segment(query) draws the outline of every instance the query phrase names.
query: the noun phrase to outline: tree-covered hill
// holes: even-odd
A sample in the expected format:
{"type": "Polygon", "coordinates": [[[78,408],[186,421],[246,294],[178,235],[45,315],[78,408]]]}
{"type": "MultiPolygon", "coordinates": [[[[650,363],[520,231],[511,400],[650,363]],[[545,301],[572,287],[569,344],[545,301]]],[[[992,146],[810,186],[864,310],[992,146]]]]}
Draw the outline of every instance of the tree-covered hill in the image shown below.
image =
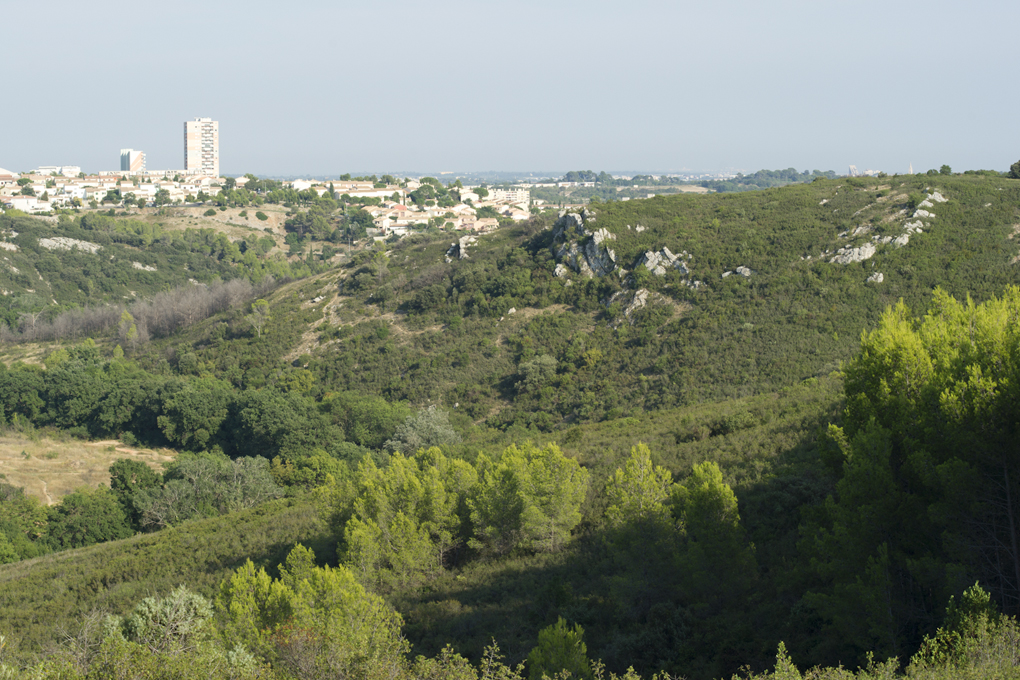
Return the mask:
{"type": "MultiPolygon", "coordinates": [[[[517,426],[545,431],[638,412],[768,391],[835,370],[856,348],[860,332],[876,323],[883,308],[902,298],[913,308],[923,309],[936,285],[953,294],[985,299],[1016,280],[1015,256],[1020,245],[1012,238],[1020,192],[1014,181],[980,176],[821,180],[808,184],[736,195],[666,197],[593,206],[590,230],[606,230],[617,267],[609,277],[558,276],[551,216],[485,236],[465,247],[462,260],[444,237],[413,236],[383,250],[361,252],[348,264],[270,301],[275,318],[289,334],[301,329],[301,339],[276,344],[275,356],[310,372],[316,381],[311,394],[351,390],[415,404],[436,403],[498,428],[517,426]],[[686,275],[673,268],[659,278],[637,263],[644,252],[658,252],[689,253],[686,275]],[[934,218],[912,217],[927,194],[936,192],[949,200],[928,210],[934,218]],[[840,265],[832,258],[875,245],[873,257],[840,265]],[[637,291],[648,291],[647,304],[629,313],[637,291]],[[920,223],[921,234],[907,231],[907,224],[920,223]],[[735,273],[739,266],[751,270],[748,278],[735,273]]],[[[192,335],[191,351],[207,365],[242,363],[248,335],[240,315],[228,324],[228,343],[209,327],[192,335]]]]}

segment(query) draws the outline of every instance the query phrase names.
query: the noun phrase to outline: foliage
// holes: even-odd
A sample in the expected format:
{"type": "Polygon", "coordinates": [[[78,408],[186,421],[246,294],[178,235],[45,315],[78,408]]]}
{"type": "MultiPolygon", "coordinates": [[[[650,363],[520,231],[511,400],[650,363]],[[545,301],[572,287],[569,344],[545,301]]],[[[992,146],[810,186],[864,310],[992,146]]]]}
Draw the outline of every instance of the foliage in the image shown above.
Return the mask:
{"type": "Polygon", "coordinates": [[[48,533],[51,541],[63,548],[74,548],[87,546],[97,543],[129,537],[132,533],[128,519],[113,493],[104,487],[100,487],[94,490],[80,489],[63,498],[60,504],[53,507],[48,522],[48,533]]]}
{"type": "Polygon", "coordinates": [[[480,480],[478,493],[468,502],[476,535],[469,543],[477,549],[499,555],[518,549],[553,551],[559,550],[581,519],[580,508],[588,489],[588,473],[574,460],[566,457],[556,445],[550,444],[542,448],[527,443],[522,447],[510,446],[495,461],[483,455],[479,457],[480,480]]]}
{"type": "Polygon", "coordinates": [[[844,427],[830,430],[841,457],[841,479],[804,545],[826,586],[807,599],[849,645],[860,651],[875,649],[886,654],[920,643],[921,632],[933,626],[932,601],[962,590],[967,581],[981,580],[1005,610],[1014,611],[1020,598],[1020,565],[1015,532],[1020,473],[1008,452],[1018,436],[1015,414],[1020,371],[1016,349],[1020,344],[1015,318],[1020,311],[1020,289],[1011,286],[1002,298],[993,298],[984,303],[958,302],[942,290],[935,290],[933,305],[924,319],[914,320],[902,302],[886,310],[879,328],[863,336],[861,352],[845,367],[847,401],[844,427]]]}
{"type": "Polygon", "coordinates": [[[538,635],[538,645],[528,656],[529,680],[540,680],[544,677],[552,677],[564,671],[569,672],[571,678],[589,680],[592,676],[590,665],[587,655],[587,648],[583,640],[583,628],[576,624],[570,628],[561,616],[556,623],[541,630],[538,635]]]}
{"type": "Polygon", "coordinates": [[[460,442],[460,437],[450,424],[448,413],[433,406],[424,409],[420,409],[417,414],[407,417],[402,425],[397,428],[392,439],[386,441],[383,445],[384,450],[398,451],[408,455],[420,450],[454,444],[460,442]]]}
{"type": "Polygon", "coordinates": [[[245,457],[232,460],[221,454],[217,456],[211,454],[199,456],[181,456],[168,467],[161,487],[152,486],[137,490],[133,495],[133,501],[140,513],[140,524],[144,527],[151,526],[161,528],[175,526],[186,520],[226,513],[255,506],[281,496],[283,491],[273,479],[268,460],[260,457],[245,457]]]}

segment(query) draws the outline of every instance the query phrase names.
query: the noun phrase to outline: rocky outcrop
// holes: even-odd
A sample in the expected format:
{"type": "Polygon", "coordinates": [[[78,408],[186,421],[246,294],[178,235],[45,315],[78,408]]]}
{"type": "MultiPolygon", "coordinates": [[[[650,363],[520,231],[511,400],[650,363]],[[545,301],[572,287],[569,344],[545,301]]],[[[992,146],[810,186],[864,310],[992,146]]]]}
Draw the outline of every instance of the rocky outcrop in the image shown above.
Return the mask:
{"type": "Polygon", "coordinates": [[[865,281],[868,283],[876,283],[876,284],[884,282],[884,274],[880,272],[875,272],[865,281]]]}
{"type": "Polygon", "coordinates": [[[602,302],[607,308],[614,304],[621,304],[623,316],[626,320],[631,321],[631,317],[634,312],[642,308],[648,304],[650,294],[648,290],[642,288],[635,291],[621,291],[614,294],[602,302]]]}
{"type": "Polygon", "coordinates": [[[476,243],[478,239],[474,236],[468,235],[460,238],[457,243],[452,244],[446,253],[446,260],[448,264],[455,258],[462,260],[468,257],[468,246],[476,243]]]}
{"type": "Polygon", "coordinates": [[[68,250],[76,249],[94,254],[103,248],[97,244],[67,237],[54,237],[52,238],[41,238],[37,241],[39,245],[50,250],[68,250]]]}
{"type": "MultiPolygon", "coordinates": [[[[605,229],[589,229],[594,219],[594,214],[584,208],[581,214],[562,212],[554,227],[554,240],[553,253],[561,263],[575,272],[589,277],[606,275],[615,270],[617,264],[615,251],[607,246],[607,242],[616,239],[615,235],[605,229]],[[584,245],[578,245],[582,240],[584,245]]],[[[557,269],[557,276],[566,275],[565,271],[557,269]]]]}
{"type": "Polygon", "coordinates": [[[663,247],[660,251],[656,252],[652,251],[648,251],[640,256],[634,266],[636,268],[643,265],[652,273],[657,276],[664,276],[669,269],[676,269],[686,276],[690,273],[686,263],[692,256],[685,251],[678,255],[674,255],[667,247],[663,247]]]}
{"type": "Polygon", "coordinates": [[[830,259],[830,263],[843,264],[849,264],[866,260],[874,256],[877,251],[876,246],[872,243],[866,243],[858,247],[844,247],[837,250],[835,255],[830,259]]]}
{"type": "Polygon", "coordinates": [[[726,278],[734,274],[737,274],[745,278],[749,278],[754,272],[748,268],[744,266],[738,266],[735,270],[727,271],[722,274],[722,278],[726,278]]]}

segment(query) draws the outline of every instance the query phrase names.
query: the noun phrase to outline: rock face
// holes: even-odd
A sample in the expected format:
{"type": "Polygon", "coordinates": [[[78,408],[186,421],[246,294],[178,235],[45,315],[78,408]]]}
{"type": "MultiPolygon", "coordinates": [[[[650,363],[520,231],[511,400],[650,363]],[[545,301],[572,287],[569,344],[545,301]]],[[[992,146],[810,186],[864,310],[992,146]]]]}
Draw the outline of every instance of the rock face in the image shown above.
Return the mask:
{"type": "Polygon", "coordinates": [[[691,256],[684,250],[679,256],[673,254],[668,248],[663,247],[659,252],[648,251],[641,255],[634,266],[635,269],[640,266],[644,266],[652,273],[657,276],[664,276],[669,268],[677,269],[685,276],[690,273],[685,260],[689,260],[691,256]]]}
{"type": "Polygon", "coordinates": [[[97,244],[67,237],[54,237],[52,238],[40,238],[38,241],[39,245],[50,250],[69,250],[76,249],[94,254],[103,248],[97,244]]]}
{"type": "Polygon", "coordinates": [[[477,238],[471,235],[467,235],[460,238],[457,243],[452,244],[446,253],[446,261],[449,263],[455,257],[462,260],[468,257],[468,246],[477,242],[477,238]]]}
{"type": "Polygon", "coordinates": [[[642,288],[632,292],[628,291],[621,291],[614,294],[602,303],[607,307],[617,303],[621,304],[624,317],[632,323],[631,317],[634,312],[642,308],[648,303],[650,294],[648,290],[642,288]]]}
{"type": "Polygon", "coordinates": [[[830,263],[843,264],[849,264],[866,260],[874,256],[877,250],[873,243],[867,243],[855,248],[849,247],[844,247],[839,249],[834,256],[830,259],[830,263]]]}
{"type": "Polygon", "coordinates": [[[884,282],[884,277],[883,273],[879,272],[875,272],[865,280],[869,283],[876,283],[876,284],[884,282]]]}
{"type": "MultiPolygon", "coordinates": [[[[554,240],[553,253],[561,263],[575,272],[589,277],[606,275],[612,272],[617,265],[615,252],[605,244],[617,237],[605,229],[588,230],[595,219],[590,211],[584,209],[581,214],[562,212],[554,227],[554,240]],[[584,245],[578,245],[582,240],[584,245]]],[[[555,275],[562,276],[567,272],[558,268],[555,275]]]]}
{"type": "MultiPolygon", "coordinates": [[[[553,226],[553,240],[551,251],[558,261],[554,271],[555,276],[568,278],[566,285],[570,285],[569,276],[571,272],[590,277],[602,277],[615,272],[621,279],[627,276],[627,270],[622,267],[610,242],[617,239],[616,235],[604,228],[594,228],[595,214],[584,208],[580,213],[561,211],[558,219],[553,226]]],[[[638,258],[633,268],[643,265],[656,276],[664,276],[669,269],[675,269],[686,277],[690,274],[689,263],[693,256],[685,251],[678,255],[673,254],[667,247],[657,251],[648,251],[638,258]]],[[[685,279],[685,285],[697,289],[702,282],[685,279]]],[[[633,229],[644,231],[645,227],[639,225],[633,229]]]]}

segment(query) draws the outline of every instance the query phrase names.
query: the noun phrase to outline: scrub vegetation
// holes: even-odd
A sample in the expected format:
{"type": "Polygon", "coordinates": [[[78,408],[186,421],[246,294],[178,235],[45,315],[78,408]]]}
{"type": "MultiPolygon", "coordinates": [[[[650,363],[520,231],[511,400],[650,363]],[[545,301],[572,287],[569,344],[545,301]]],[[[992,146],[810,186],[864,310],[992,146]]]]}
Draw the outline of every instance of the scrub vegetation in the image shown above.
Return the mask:
{"type": "MultiPolygon", "coordinates": [[[[17,338],[0,373],[0,415],[11,436],[64,437],[174,450],[175,457],[155,467],[126,456],[109,467],[108,484],[81,487],[48,507],[7,479],[0,492],[0,619],[5,669],[41,677],[522,678],[752,677],[756,678],[1015,677],[1020,602],[1019,469],[1014,456],[1020,381],[1019,182],[991,174],[818,179],[782,188],[590,204],[583,224],[614,251],[615,270],[591,279],[568,268],[553,214],[541,214],[454,249],[443,232],[417,234],[389,244],[364,243],[334,266],[260,256],[248,264],[211,236],[179,243],[221,302],[154,333],[152,297],[177,286],[170,278],[131,306],[111,288],[111,322],[86,332],[17,338]],[[640,259],[665,248],[684,260],[658,277],[640,259]],[[244,281],[244,294],[217,293],[217,282],[244,281]]],[[[81,239],[82,227],[0,217],[0,228],[23,235],[54,229],[81,239]]],[[[50,283],[56,304],[36,324],[82,308],[75,290],[50,283]]],[[[9,317],[9,335],[30,332],[20,311],[9,317]]],[[[132,229],[111,217],[109,233],[132,229]]]]}

